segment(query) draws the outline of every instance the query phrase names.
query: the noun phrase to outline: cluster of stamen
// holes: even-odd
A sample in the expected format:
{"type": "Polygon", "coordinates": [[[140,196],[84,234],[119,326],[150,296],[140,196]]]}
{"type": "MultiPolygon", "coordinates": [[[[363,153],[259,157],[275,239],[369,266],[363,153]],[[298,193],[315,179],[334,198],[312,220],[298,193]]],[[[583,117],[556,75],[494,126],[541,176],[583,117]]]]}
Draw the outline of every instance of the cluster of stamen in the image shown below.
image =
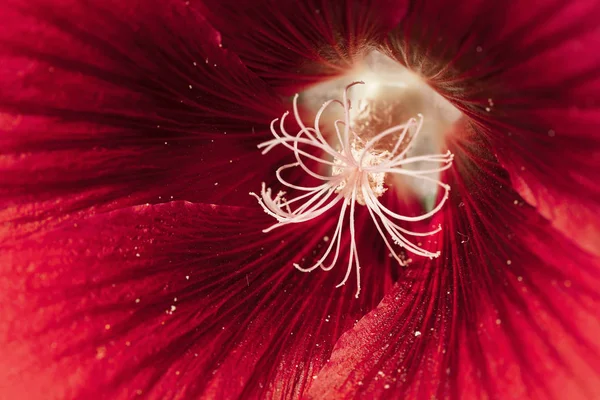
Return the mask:
{"type": "Polygon", "coordinates": [[[288,188],[302,193],[288,200],[284,191],[279,191],[276,195],[263,183],[260,196],[251,192],[267,214],[275,218],[278,222],[263,231],[267,232],[282,226],[309,221],[324,214],[338,205],[340,209],[335,231],[325,252],[313,265],[306,268],[294,263],[295,268],[303,272],[310,272],[316,269],[331,270],[338,261],[347,212],[349,215],[350,246],[346,274],[337,287],[344,286],[354,268],[356,274],[357,284],[356,298],[360,292],[360,265],[356,240],[355,213],[356,203],[366,206],[376,228],[391,254],[403,267],[407,263],[389,241],[415,255],[432,258],[440,256],[440,252],[429,252],[406,237],[423,237],[433,235],[441,230],[440,226],[428,232],[415,232],[400,226],[399,222],[414,222],[428,219],[440,210],[448,198],[450,187],[430,175],[451,168],[453,156],[449,151],[444,154],[434,154],[406,157],[423,124],[422,114],[410,119],[403,124],[391,127],[367,140],[362,140],[351,126],[351,107],[347,92],[351,87],[364,82],[355,82],[345,88],[342,102],[335,100],[326,101],[316,114],[313,127],[306,127],[300,117],[298,106],[298,95],[294,96],[293,111],[299,130],[294,136],[285,130],[285,120],[289,112],[284,113],[281,119],[274,119],[270,125],[274,138],[259,145],[264,155],[276,146],[282,145],[292,151],[296,161],[278,168],[276,174],[278,181],[288,188]],[[386,191],[385,180],[388,174],[408,176],[433,182],[443,189],[444,193],[437,205],[430,211],[418,216],[407,216],[391,211],[377,199],[386,191]],[[339,146],[333,147],[325,138],[320,128],[320,121],[324,112],[333,102],[343,106],[344,119],[334,121],[334,128],[339,146]],[[314,186],[302,186],[291,183],[282,176],[283,171],[299,168],[322,183],[314,186]],[[432,162],[442,166],[424,170],[413,170],[405,167],[424,161],[432,162]],[[397,135],[397,139],[391,149],[381,150],[379,144],[397,135]],[[315,162],[329,169],[331,174],[325,175],[310,168],[315,162]],[[276,130],[277,121],[279,126],[280,134],[276,130]]]}

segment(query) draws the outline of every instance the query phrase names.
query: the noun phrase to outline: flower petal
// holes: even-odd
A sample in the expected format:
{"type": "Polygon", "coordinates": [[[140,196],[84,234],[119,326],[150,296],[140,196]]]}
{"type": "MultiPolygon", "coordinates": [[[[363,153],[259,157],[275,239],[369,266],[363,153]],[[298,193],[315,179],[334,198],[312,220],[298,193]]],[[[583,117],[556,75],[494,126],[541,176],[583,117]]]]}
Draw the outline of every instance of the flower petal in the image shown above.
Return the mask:
{"type": "Polygon", "coordinates": [[[0,168],[4,177],[0,189],[2,208],[10,207],[1,217],[3,221],[17,218],[37,221],[49,216],[62,216],[79,211],[89,212],[91,206],[98,209],[177,199],[227,202],[234,203],[240,199],[239,193],[232,196],[236,184],[246,181],[266,164],[255,163],[261,154],[256,150],[258,134],[267,131],[270,120],[280,114],[280,101],[263,82],[245,67],[235,55],[221,47],[219,35],[202,16],[181,2],[157,1],[11,1],[0,7],[0,17],[4,22],[0,28],[0,128],[2,132],[0,168]],[[230,188],[215,192],[216,184],[230,188]],[[248,169],[248,163],[257,164],[258,168],[248,169]]]}
{"type": "MultiPolygon", "coordinates": [[[[597,193],[596,183],[592,180],[587,182],[574,178],[571,187],[557,188],[540,180],[536,174],[525,168],[517,168],[509,159],[504,164],[511,177],[512,184],[525,201],[537,208],[540,213],[552,222],[553,226],[571,237],[577,244],[587,251],[600,256],[600,222],[598,216],[600,212],[600,206],[596,200],[585,198],[589,195],[600,197],[600,193],[597,193]]],[[[598,169],[590,165],[590,170],[598,169]]],[[[582,153],[586,152],[582,149],[582,153]]],[[[584,155],[580,157],[588,157],[584,155]]]]}
{"type": "Polygon", "coordinates": [[[594,50],[600,47],[600,3],[593,0],[576,1],[554,0],[534,3],[519,1],[492,2],[475,0],[460,3],[439,1],[415,3],[405,19],[389,37],[386,50],[390,55],[423,75],[435,88],[452,101],[473,121],[476,130],[490,142],[503,165],[507,168],[520,194],[562,230],[588,250],[598,251],[597,243],[600,236],[600,220],[596,217],[600,211],[600,184],[596,176],[600,159],[600,136],[597,132],[600,122],[600,53],[594,50]]]}
{"type": "Polygon", "coordinates": [[[448,206],[438,220],[445,228],[440,234],[442,257],[414,265],[379,306],[342,337],[334,349],[331,360],[319,374],[310,392],[313,398],[487,398],[510,399],[535,398],[597,398],[600,379],[599,343],[600,323],[597,312],[600,301],[600,260],[581,251],[544,219],[511,188],[508,176],[480,139],[457,139],[453,146],[456,170],[450,170],[447,178],[453,189],[448,206]]]}
{"type": "MultiPolygon", "coordinates": [[[[378,303],[386,290],[391,289],[395,267],[388,261],[365,261],[361,279],[366,288],[358,299],[354,298],[355,284],[336,289],[346,270],[304,274],[293,268],[292,261],[311,263],[324,248],[323,236],[333,230],[335,218],[306,224],[307,229],[284,229],[267,235],[260,231],[270,220],[259,208],[242,208],[175,202],[166,204],[140,206],[97,215],[83,221],[64,223],[62,228],[12,245],[0,253],[0,302],[3,306],[0,322],[0,345],[4,351],[0,361],[0,398],[129,398],[139,392],[151,398],[197,398],[202,395],[213,398],[298,398],[327,359],[338,336],[378,303]]],[[[374,229],[364,229],[365,237],[375,234],[374,229]]],[[[369,216],[365,212],[358,217],[361,222],[369,216]]]]}
{"type": "Polygon", "coordinates": [[[393,0],[345,0],[333,2],[325,0],[296,1],[292,0],[201,0],[212,24],[223,34],[223,44],[234,50],[246,64],[262,78],[285,93],[293,94],[313,83],[347,72],[353,65],[354,61],[364,55],[367,50],[377,44],[402,16],[406,7],[393,0]]]}

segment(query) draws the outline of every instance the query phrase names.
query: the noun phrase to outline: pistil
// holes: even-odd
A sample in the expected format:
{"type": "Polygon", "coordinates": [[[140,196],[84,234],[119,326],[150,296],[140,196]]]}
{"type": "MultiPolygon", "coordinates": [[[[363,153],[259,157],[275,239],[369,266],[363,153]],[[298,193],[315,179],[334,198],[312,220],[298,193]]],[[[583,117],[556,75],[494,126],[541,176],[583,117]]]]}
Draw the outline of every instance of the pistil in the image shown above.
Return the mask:
{"type": "Polygon", "coordinates": [[[420,114],[404,123],[386,129],[364,141],[352,126],[351,104],[348,98],[349,88],[364,82],[354,82],[345,88],[342,100],[327,100],[316,114],[313,127],[306,127],[299,115],[297,94],[293,99],[294,116],[300,129],[294,134],[287,133],[285,121],[290,112],[284,113],[281,119],[274,119],[270,125],[274,138],[258,145],[264,154],[280,144],[293,152],[296,161],[277,168],[276,175],[278,181],[290,190],[300,193],[288,200],[286,191],[279,191],[276,195],[263,183],[260,195],[252,193],[266,213],[278,221],[263,232],[268,232],[282,226],[309,221],[318,217],[337,207],[339,214],[335,230],[328,247],[319,260],[307,268],[294,263],[295,268],[303,272],[310,272],[318,268],[327,271],[335,266],[340,255],[344,226],[347,219],[350,233],[350,246],[346,274],[337,287],[345,285],[354,269],[357,281],[356,298],[361,291],[360,272],[355,221],[356,204],[366,207],[377,230],[391,254],[401,266],[407,265],[397,248],[402,248],[415,255],[432,258],[440,256],[440,252],[429,252],[407,237],[421,237],[434,235],[441,230],[440,226],[428,232],[415,232],[402,227],[399,223],[422,221],[431,217],[441,209],[448,198],[450,187],[429,175],[451,168],[453,156],[450,152],[409,157],[406,156],[422,128],[424,117],[420,114]],[[386,191],[385,183],[387,175],[408,176],[434,183],[445,191],[436,207],[419,216],[406,216],[390,210],[377,199],[386,191]],[[335,138],[332,143],[325,139],[320,127],[320,121],[326,109],[334,103],[343,107],[344,119],[334,121],[335,138]],[[287,181],[282,174],[286,170],[298,168],[322,183],[314,186],[301,186],[287,181]],[[436,163],[438,167],[422,170],[405,168],[424,161],[436,163]],[[331,172],[325,175],[308,167],[308,159],[324,167],[331,172]],[[381,150],[383,143],[394,143],[389,149],[381,150]]]}

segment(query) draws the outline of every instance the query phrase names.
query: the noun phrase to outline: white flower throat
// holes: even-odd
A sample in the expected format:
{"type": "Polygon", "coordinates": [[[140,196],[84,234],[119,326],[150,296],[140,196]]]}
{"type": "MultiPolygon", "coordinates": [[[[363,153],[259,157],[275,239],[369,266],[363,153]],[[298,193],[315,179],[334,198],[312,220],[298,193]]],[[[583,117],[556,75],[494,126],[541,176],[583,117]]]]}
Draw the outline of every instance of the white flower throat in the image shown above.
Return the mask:
{"type": "Polygon", "coordinates": [[[319,217],[328,212],[339,212],[335,229],[326,250],[312,266],[293,265],[300,271],[307,272],[320,268],[326,271],[334,268],[340,258],[342,239],[347,228],[350,235],[346,273],[337,287],[344,285],[354,270],[357,282],[356,298],[360,292],[360,263],[358,251],[355,218],[356,207],[366,207],[375,226],[391,255],[403,267],[408,261],[402,249],[417,256],[433,258],[440,256],[439,252],[431,252],[421,247],[418,238],[433,235],[441,230],[439,226],[432,230],[424,232],[415,232],[401,226],[403,222],[424,221],[441,210],[448,197],[451,187],[430,175],[449,169],[452,164],[453,156],[449,151],[443,154],[407,155],[422,129],[424,118],[420,113],[398,125],[361,137],[351,116],[352,109],[348,94],[350,88],[364,82],[354,82],[344,89],[343,100],[327,100],[316,114],[313,127],[306,127],[300,117],[298,106],[298,94],[293,99],[293,114],[300,129],[294,134],[287,133],[285,120],[289,112],[271,122],[271,131],[274,138],[259,145],[264,154],[280,144],[294,153],[295,162],[281,166],[276,172],[277,179],[287,190],[275,193],[263,183],[260,195],[252,193],[267,214],[276,219],[276,223],[263,231],[268,232],[281,226],[309,221],[319,217]],[[393,176],[411,177],[435,184],[445,192],[438,203],[429,211],[417,216],[402,215],[387,208],[379,199],[387,191],[386,180],[393,176]],[[343,108],[343,118],[333,121],[334,136],[328,140],[321,130],[321,121],[324,113],[330,106],[343,108]],[[288,170],[298,168],[320,182],[312,186],[303,186],[287,181],[283,174],[288,170]],[[425,169],[410,169],[423,163],[434,163],[434,167],[425,169]]]}

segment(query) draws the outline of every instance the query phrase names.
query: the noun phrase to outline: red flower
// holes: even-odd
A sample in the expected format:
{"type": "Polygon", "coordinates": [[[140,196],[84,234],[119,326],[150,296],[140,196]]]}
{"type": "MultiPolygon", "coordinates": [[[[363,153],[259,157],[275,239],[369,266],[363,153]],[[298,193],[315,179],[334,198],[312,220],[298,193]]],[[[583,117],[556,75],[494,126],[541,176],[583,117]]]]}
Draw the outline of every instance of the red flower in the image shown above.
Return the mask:
{"type": "MultiPolygon", "coordinates": [[[[330,398],[594,398],[600,396],[600,353],[598,307],[600,303],[600,185],[596,177],[600,159],[600,52],[600,7],[594,0],[529,2],[361,0],[328,1],[206,0],[201,3],[179,1],[10,0],[0,7],[0,130],[2,248],[0,255],[0,393],[2,398],[330,398]],[[266,188],[281,189],[276,170],[295,161],[293,139],[274,139],[268,124],[293,107],[288,96],[300,91],[309,101],[313,85],[338,76],[348,85],[355,79],[352,71],[376,52],[410,68],[460,111],[460,118],[443,129],[436,143],[453,154],[439,180],[448,200],[431,218],[384,224],[385,208],[400,216],[416,216],[432,208],[413,187],[389,182],[390,171],[379,169],[406,147],[369,147],[369,137],[358,131],[357,146],[336,147],[335,125],[323,123],[323,140],[289,120],[284,128],[295,136],[318,144],[333,144],[327,177],[336,206],[353,205],[355,231],[335,235],[340,211],[311,209],[301,221],[280,197],[271,203],[266,188]],[[299,272],[292,264],[305,268],[316,264],[334,242],[340,246],[339,260],[330,271],[299,272]],[[274,221],[247,193],[259,191],[265,181],[265,193],[258,196],[270,213],[291,224],[263,233],[274,221]],[[442,227],[421,241],[395,237],[401,232],[427,232],[442,227]],[[268,141],[277,147],[263,156],[257,146],[268,141]]],[[[306,189],[319,179],[302,170],[280,179],[306,189]]],[[[307,101],[297,120],[312,121],[315,115],[307,101]]],[[[345,138],[353,134],[348,120],[338,125],[345,138]]],[[[443,189],[433,205],[445,200],[443,189]]]]}

